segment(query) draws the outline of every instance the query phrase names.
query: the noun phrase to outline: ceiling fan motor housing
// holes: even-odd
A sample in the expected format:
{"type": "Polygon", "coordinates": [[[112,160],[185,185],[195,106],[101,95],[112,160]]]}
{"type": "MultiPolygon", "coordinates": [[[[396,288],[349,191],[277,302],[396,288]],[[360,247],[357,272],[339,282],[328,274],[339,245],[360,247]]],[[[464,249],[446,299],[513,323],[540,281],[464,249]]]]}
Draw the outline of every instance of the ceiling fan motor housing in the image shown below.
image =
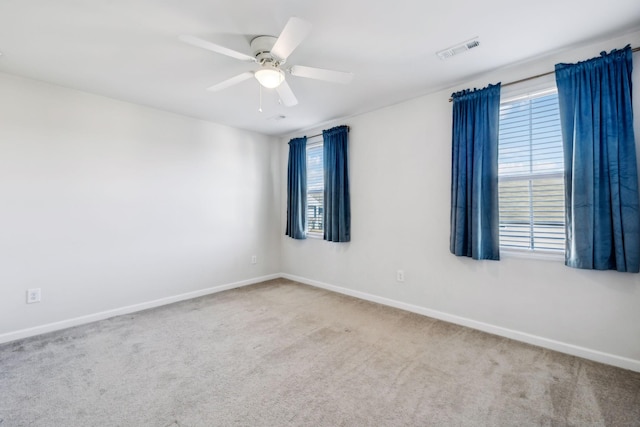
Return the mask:
{"type": "Polygon", "coordinates": [[[259,36],[252,39],[250,44],[253,54],[259,64],[272,63],[276,66],[284,63],[286,61],[274,58],[271,54],[271,50],[276,42],[277,38],[272,36],[259,36]]]}

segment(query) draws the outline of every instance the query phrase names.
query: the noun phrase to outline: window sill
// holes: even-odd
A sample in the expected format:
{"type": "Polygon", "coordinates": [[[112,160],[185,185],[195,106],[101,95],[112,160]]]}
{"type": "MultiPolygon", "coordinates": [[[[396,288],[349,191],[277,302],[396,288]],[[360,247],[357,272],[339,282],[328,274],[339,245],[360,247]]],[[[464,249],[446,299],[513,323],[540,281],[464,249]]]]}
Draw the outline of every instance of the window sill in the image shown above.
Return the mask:
{"type": "Polygon", "coordinates": [[[553,251],[545,250],[538,250],[534,251],[530,250],[509,248],[510,249],[502,248],[500,250],[501,258],[503,254],[506,258],[516,258],[529,259],[549,261],[564,261],[565,259],[564,252],[553,251]]]}
{"type": "Polygon", "coordinates": [[[318,233],[308,232],[306,235],[307,238],[316,239],[322,240],[324,236],[323,237],[323,233],[318,233]]]}

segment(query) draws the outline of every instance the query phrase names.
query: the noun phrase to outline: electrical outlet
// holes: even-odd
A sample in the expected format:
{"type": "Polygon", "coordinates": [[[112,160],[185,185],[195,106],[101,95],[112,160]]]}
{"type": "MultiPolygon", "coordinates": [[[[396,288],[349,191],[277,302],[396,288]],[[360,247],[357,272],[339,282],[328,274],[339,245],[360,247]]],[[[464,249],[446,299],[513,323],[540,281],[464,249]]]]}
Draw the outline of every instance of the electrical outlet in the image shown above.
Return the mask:
{"type": "Polygon", "coordinates": [[[27,292],[27,301],[26,301],[28,304],[33,303],[37,303],[41,301],[41,288],[35,288],[31,289],[28,289],[27,292]]]}
{"type": "Polygon", "coordinates": [[[251,264],[257,264],[257,255],[252,255],[251,260],[251,264]]]}
{"type": "Polygon", "coordinates": [[[402,270],[397,270],[396,280],[399,282],[404,282],[405,278],[404,271],[402,270]]]}

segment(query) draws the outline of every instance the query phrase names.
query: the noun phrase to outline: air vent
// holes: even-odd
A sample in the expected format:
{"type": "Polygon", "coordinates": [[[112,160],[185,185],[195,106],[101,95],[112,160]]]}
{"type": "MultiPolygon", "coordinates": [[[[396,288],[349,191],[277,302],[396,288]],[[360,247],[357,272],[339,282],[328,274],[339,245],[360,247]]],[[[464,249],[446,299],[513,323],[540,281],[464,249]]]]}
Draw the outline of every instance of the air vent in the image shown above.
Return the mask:
{"type": "Polygon", "coordinates": [[[467,51],[480,45],[479,41],[476,36],[476,38],[472,39],[456,45],[440,51],[435,54],[441,59],[446,59],[459,54],[467,51]]]}

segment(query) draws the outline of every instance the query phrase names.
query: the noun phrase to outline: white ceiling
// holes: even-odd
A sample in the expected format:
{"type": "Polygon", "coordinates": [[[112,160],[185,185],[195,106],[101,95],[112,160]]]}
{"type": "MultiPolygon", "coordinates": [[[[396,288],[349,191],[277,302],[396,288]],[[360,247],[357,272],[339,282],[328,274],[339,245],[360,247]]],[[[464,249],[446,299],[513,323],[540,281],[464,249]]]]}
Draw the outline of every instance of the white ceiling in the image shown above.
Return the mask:
{"type": "Polygon", "coordinates": [[[281,135],[331,120],[379,108],[456,84],[493,69],[564,48],[618,35],[640,28],[640,2],[636,0],[609,0],[595,3],[582,0],[533,0],[528,2],[509,0],[453,0],[434,2],[405,0],[0,0],[0,71],[27,77],[185,115],[271,135],[281,135]],[[252,79],[220,92],[206,92],[205,88],[256,66],[182,43],[177,39],[180,34],[189,34],[250,54],[249,41],[256,35],[278,35],[290,16],[297,16],[314,24],[310,35],[289,58],[288,63],[353,72],[356,78],[348,86],[290,76],[286,77],[300,103],[293,107],[279,105],[274,91],[263,91],[263,113],[258,112],[259,91],[257,81],[252,79]],[[438,59],[435,52],[476,36],[480,38],[480,47],[445,61],[438,59]]]}

